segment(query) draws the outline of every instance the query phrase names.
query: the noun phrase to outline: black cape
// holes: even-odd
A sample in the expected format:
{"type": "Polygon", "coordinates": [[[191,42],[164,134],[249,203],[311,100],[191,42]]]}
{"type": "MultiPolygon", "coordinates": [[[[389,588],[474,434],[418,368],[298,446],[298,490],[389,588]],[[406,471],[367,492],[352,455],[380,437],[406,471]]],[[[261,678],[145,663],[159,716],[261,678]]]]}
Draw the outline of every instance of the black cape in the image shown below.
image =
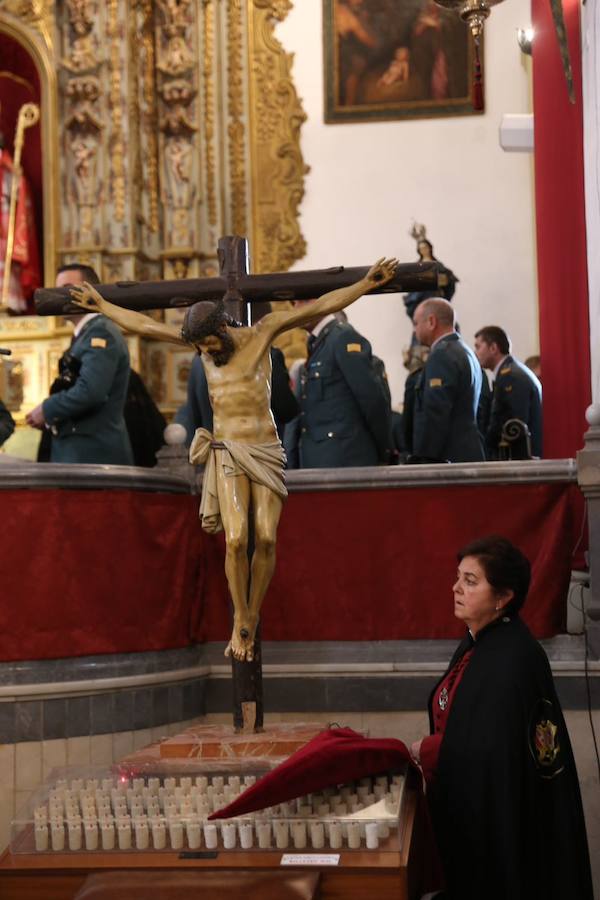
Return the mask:
{"type": "MultiPolygon", "coordinates": [[[[435,832],[447,882],[447,896],[453,900],[566,900],[594,900],[583,812],[573,753],[545,652],[517,616],[497,621],[479,633],[474,643],[469,634],[460,644],[448,669],[470,648],[474,651],[456,691],[440,750],[435,781],[428,794],[435,832]]],[[[430,717],[435,688],[429,703],[430,717]]]]}

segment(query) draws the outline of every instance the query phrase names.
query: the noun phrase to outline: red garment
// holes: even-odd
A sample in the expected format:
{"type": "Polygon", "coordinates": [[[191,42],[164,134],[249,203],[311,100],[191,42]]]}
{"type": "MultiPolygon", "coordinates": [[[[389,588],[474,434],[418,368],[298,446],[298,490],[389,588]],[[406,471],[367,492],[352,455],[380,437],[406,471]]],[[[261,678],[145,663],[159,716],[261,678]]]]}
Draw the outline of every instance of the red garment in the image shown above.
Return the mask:
{"type": "Polygon", "coordinates": [[[464,654],[438,685],[434,692],[432,699],[434,730],[434,734],[424,738],[421,744],[420,753],[420,762],[424,777],[428,784],[434,779],[441,744],[455,693],[473,652],[472,648],[464,654]]]}
{"type": "MultiPolygon", "coordinates": [[[[31,297],[34,290],[41,285],[41,276],[38,243],[31,195],[26,178],[22,173],[20,178],[15,213],[14,236],[12,259],[12,266],[16,268],[17,281],[12,285],[13,297],[9,292],[9,306],[19,312],[25,311],[24,301],[31,297]]],[[[0,261],[2,265],[5,259],[9,222],[10,196],[13,172],[13,163],[9,152],[5,149],[0,152],[0,261]]]]}
{"type": "Polygon", "coordinates": [[[411,760],[407,748],[401,741],[392,738],[369,739],[349,728],[331,728],[323,731],[270,772],[266,774],[227,806],[211,814],[210,819],[234,817],[281,803],[336,784],[341,784],[370,775],[396,770],[411,760]]]}

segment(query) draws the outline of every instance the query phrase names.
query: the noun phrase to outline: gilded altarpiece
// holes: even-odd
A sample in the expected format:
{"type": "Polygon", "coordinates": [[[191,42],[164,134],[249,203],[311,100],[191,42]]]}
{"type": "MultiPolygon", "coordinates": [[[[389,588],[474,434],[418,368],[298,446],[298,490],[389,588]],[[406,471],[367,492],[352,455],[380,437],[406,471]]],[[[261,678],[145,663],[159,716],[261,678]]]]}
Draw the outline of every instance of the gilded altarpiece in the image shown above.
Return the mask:
{"type": "MultiPolygon", "coordinates": [[[[276,38],[276,27],[292,7],[288,0],[0,0],[0,32],[8,33],[28,50],[38,69],[42,86],[43,225],[45,282],[51,285],[57,265],[76,260],[93,264],[103,281],[146,280],[213,275],[217,270],[215,250],[219,235],[236,232],[250,236],[253,271],[281,271],[303,256],[306,247],[297,222],[305,171],[299,145],[300,127],[305,118],[292,81],[292,60],[276,38]]],[[[71,332],[60,320],[27,319],[0,318],[0,343],[13,349],[15,358],[22,363],[24,389],[18,419],[46,394],[58,357],[71,332]]],[[[171,414],[184,399],[190,357],[174,348],[130,337],[132,364],[141,372],[163,410],[171,414]]],[[[165,313],[176,322],[179,311],[165,313]]]]}

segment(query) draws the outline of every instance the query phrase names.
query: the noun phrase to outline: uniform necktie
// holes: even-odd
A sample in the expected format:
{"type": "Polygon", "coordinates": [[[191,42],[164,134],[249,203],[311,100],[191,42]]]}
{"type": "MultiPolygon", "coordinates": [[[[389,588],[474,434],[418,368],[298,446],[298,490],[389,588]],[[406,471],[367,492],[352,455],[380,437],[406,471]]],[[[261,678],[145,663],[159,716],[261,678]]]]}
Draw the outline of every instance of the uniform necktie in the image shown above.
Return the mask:
{"type": "Polygon", "coordinates": [[[308,357],[312,354],[318,337],[312,334],[309,334],[307,341],[307,345],[308,357]]]}

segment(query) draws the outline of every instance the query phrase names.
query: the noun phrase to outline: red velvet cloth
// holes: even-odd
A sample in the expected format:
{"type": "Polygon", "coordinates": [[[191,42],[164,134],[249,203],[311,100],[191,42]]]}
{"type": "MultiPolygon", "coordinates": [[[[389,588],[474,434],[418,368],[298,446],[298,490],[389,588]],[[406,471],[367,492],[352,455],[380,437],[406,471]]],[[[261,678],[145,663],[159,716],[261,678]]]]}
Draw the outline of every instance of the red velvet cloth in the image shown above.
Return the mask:
{"type": "MultiPolygon", "coordinates": [[[[263,639],[287,641],[348,640],[356,641],[425,638],[460,638],[465,627],[454,618],[452,587],[456,571],[456,551],[467,542],[493,532],[509,537],[525,552],[533,566],[532,587],[522,616],[538,638],[548,637],[566,630],[566,599],[574,549],[581,533],[583,509],[581,494],[575,485],[555,484],[476,485],[377,491],[366,490],[291,494],[286,503],[279,528],[277,569],[262,608],[263,639]]],[[[222,536],[203,535],[203,611],[198,640],[225,641],[230,631],[222,536]]]]}
{"type": "Polygon", "coordinates": [[[573,70],[576,104],[570,103],[549,0],[532,0],[532,23],[535,33],[533,45],[533,74],[536,208],[540,335],[543,386],[544,426],[544,456],[551,458],[572,457],[583,445],[583,435],[587,428],[583,413],[591,401],[589,331],[589,318],[584,197],[583,144],[579,0],[562,0],[573,70]]]}
{"type": "Polygon", "coordinates": [[[0,519],[3,523],[0,565],[0,657],[1,661],[69,657],[81,655],[152,650],[186,646],[197,623],[193,617],[198,614],[200,531],[197,514],[197,498],[181,495],[117,491],[0,491],[0,519]]]}
{"type": "Polygon", "coordinates": [[[245,791],[231,803],[208,817],[214,819],[234,817],[279,804],[334,785],[342,784],[367,776],[397,771],[411,758],[404,743],[396,739],[369,739],[348,728],[331,728],[320,733],[245,791]]]}
{"type": "MultiPolygon", "coordinates": [[[[263,606],[263,639],[288,641],[459,638],[463,627],[453,617],[452,587],[456,569],[456,551],[466,542],[495,530],[520,545],[533,563],[533,585],[523,616],[539,638],[564,631],[571,556],[581,530],[581,496],[576,486],[557,483],[542,485],[498,485],[292,494],[285,505],[279,530],[277,570],[263,606]]],[[[0,518],[3,523],[0,562],[0,659],[6,661],[183,647],[196,640],[227,641],[230,633],[230,603],[225,582],[223,537],[203,534],[198,522],[198,497],[121,491],[0,491],[0,518]]]]}

